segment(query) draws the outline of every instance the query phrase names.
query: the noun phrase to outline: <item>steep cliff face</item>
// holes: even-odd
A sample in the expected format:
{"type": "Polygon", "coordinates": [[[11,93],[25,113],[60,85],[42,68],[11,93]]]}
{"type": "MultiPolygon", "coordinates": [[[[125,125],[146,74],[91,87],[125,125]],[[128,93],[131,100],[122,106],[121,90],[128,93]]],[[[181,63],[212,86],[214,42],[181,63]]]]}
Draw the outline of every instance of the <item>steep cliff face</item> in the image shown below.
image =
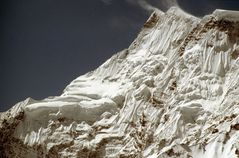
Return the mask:
{"type": "Polygon", "coordinates": [[[68,85],[61,96],[49,98],[39,101],[28,99],[16,105],[7,112],[0,114],[0,157],[22,157],[26,158],[43,157],[55,157],[104,158],[129,157],[136,158],[188,157],[201,158],[205,157],[224,158],[235,158],[239,156],[239,58],[239,12],[217,10],[213,13],[201,19],[191,16],[177,8],[171,8],[165,13],[156,10],[151,16],[134,42],[126,49],[116,54],[95,70],[77,78],[68,85]]]}

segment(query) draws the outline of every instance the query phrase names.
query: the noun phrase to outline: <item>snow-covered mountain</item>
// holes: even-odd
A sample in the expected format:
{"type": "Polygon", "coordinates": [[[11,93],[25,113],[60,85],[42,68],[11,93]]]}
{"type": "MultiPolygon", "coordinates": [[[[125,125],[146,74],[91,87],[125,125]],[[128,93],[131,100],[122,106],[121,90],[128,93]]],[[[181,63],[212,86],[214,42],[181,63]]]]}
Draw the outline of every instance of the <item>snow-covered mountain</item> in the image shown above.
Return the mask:
{"type": "Polygon", "coordinates": [[[239,12],[221,10],[217,10],[201,19],[188,14],[177,8],[173,7],[165,13],[157,10],[152,14],[135,40],[128,48],[116,54],[95,70],[77,78],[66,87],[62,95],[38,101],[29,98],[17,104],[6,112],[0,114],[0,157],[41,158],[75,157],[84,158],[152,158],[174,157],[213,158],[234,158],[239,157],[239,45],[239,12]]]}

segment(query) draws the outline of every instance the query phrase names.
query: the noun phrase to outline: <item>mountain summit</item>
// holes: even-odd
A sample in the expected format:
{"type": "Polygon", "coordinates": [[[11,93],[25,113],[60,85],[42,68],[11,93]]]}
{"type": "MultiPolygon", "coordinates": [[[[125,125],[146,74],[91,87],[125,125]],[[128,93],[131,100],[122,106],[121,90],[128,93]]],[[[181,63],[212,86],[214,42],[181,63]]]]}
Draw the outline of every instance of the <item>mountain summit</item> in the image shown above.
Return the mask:
{"type": "Polygon", "coordinates": [[[5,158],[9,157],[30,158],[64,158],[68,157],[89,158],[160,158],[167,157],[184,158],[188,157],[199,158],[235,158],[239,156],[239,45],[239,12],[233,11],[217,10],[201,19],[188,14],[178,8],[174,7],[165,12],[155,10],[145,24],[135,41],[126,49],[116,54],[95,70],[73,80],[65,89],[62,95],[38,101],[29,98],[17,104],[7,111],[0,114],[0,157],[5,158]]]}

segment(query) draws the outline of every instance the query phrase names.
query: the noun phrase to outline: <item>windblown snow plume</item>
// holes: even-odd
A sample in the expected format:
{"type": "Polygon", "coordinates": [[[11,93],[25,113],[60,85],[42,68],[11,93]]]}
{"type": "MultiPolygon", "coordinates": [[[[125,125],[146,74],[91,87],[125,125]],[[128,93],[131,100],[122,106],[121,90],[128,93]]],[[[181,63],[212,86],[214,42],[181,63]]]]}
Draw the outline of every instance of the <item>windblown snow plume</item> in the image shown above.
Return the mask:
{"type": "Polygon", "coordinates": [[[151,12],[155,10],[157,8],[155,7],[148,2],[149,1],[143,0],[126,0],[126,2],[128,2],[130,4],[137,5],[147,11],[151,12]]]}
{"type": "Polygon", "coordinates": [[[0,158],[7,158],[17,157],[22,158],[64,158],[68,157],[89,158],[161,158],[165,157],[184,158],[188,157],[199,158],[237,158],[239,154],[239,43],[239,12],[221,10],[217,10],[201,19],[189,15],[178,8],[173,7],[164,13],[156,10],[147,21],[135,41],[126,49],[116,54],[95,70],[77,78],[66,87],[62,95],[38,101],[29,98],[17,104],[6,112],[0,114],[0,158]]]}
{"type": "MultiPolygon", "coordinates": [[[[175,7],[179,7],[177,0],[124,0],[128,3],[132,5],[138,6],[147,11],[151,13],[153,11],[157,9],[158,10],[165,10],[169,9],[169,8],[174,6],[175,7]]],[[[110,4],[115,0],[101,0],[104,4],[108,5],[110,4]]]]}

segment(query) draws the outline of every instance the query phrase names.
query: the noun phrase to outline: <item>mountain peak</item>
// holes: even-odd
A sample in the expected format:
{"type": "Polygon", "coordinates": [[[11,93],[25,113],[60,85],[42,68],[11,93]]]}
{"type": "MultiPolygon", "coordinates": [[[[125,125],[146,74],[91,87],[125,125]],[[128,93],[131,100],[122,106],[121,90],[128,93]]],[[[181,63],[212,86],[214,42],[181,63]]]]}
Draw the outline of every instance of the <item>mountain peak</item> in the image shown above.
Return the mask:
{"type": "Polygon", "coordinates": [[[239,20],[239,11],[229,10],[216,9],[213,13],[218,20],[222,20],[222,19],[231,21],[238,22],[239,20]]]}
{"type": "Polygon", "coordinates": [[[239,38],[238,23],[231,22],[224,19],[236,20],[239,16],[237,12],[217,10],[212,14],[201,19],[190,15],[175,6],[164,13],[155,11],[145,23],[144,27],[130,47],[121,51],[113,56],[95,70],[79,77],[72,81],[65,89],[62,95],[49,98],[39,101],[28,99],[17,104],[6,112],[0,114],[0,157],[22,157],[27,158],[46,157],[110,158],[121,157],[141,157],[150,158],[173,157],[198,157],[231,158],[238,157],[239,104],[239,38]]]}
{"type": "Polygon", "coordinates": [[[191,17],[195,17],[194,18],[196,17],[194,16],[193,15],[188,13],[179,7],[177,6],[172,6],[174,7],[170,7],[167,12],[168,13],[174,14],[178,16],[189,17],[187,18],[191,17]]]}

